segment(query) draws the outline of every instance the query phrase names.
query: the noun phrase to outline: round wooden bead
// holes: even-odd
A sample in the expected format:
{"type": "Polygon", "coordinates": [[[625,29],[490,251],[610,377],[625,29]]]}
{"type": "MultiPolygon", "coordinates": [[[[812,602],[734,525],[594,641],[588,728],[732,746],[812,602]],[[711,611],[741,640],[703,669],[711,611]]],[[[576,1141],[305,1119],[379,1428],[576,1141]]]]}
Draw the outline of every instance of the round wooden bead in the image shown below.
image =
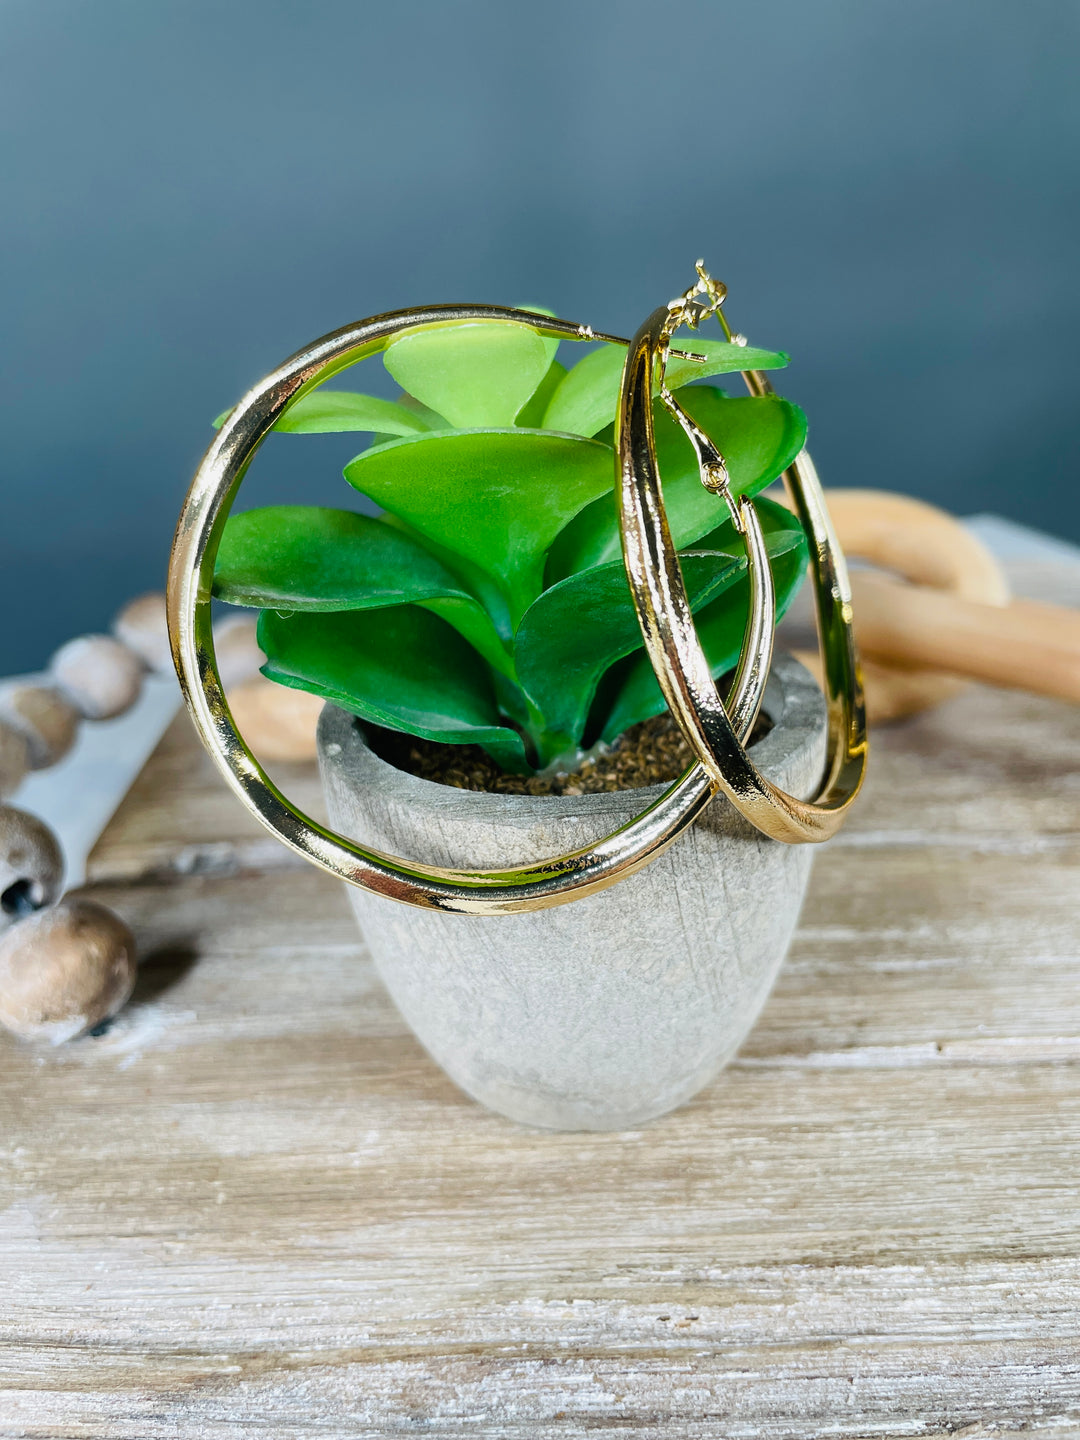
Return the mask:
{"type": "Polygon", "coordinates": [[[14,794],[30,769],[30,751],[27,739],[21,732],[5,722],[0,720],[0,800],[14,794]]]}
{"type": "Polygon", "coordinates": [[[59,842],[50,828],[35,816],[13,806],[0,806],[0,934],[23,917],[54,903],[61,893],[64,868],[63,856],[59,842]]]}
{"type": "Polygon", "coordinates": [[[23,1040],[42,1040],[58,1044],[82,1034],[116,1013],[130,997],[136,978],[136,946],[131,930],[113,912],[94,902],[74,896],[18,922],[0,938],[0,1024],[23,1040]]]}
{"type": "Polygon", "coordinates": [[[106,635],[87,635],[70,640],[56,652],[50,663],[50,671],[56,682],[86,719],[103,720],[115,717],[130,709],[138,698],[142,688],[142,667],[137,656],[118,640],[106,635]]]}
{"type": "Polygon", "coordinates": [[[156,591],[138,597],[125,606],[115,618],[112,628],[114,635],[152,671],[158,673],[172,673],[173,665],[167,625],[165,596],[156,591]]]}
{"type": "Polygon", "coordinates": [[[214,645],[219,674],[223,686],[227,691],[257,675],[266,658],[257,641],[256,629],[257,621],[253,616],[236,615],[219,622],[214,628],[214,645]]]}
{"type": "Polygon", "coordinates": [[[324,701],[310,693],[282,686],[258,674],[228,692],[228,703],[237,728],[260,760],[279,761],[308,761],[316,758],[316,727],[324,701]]]}
{"type": "Polygon", "coordinates": [[[28,744],[30,768],[35,770],[53,766],[69,752],[76,738],[80,717],[78,709],[57,687],[46,680],[31,679],[11,681],[0,687],[0,718],[23,735],[28,744]]]}

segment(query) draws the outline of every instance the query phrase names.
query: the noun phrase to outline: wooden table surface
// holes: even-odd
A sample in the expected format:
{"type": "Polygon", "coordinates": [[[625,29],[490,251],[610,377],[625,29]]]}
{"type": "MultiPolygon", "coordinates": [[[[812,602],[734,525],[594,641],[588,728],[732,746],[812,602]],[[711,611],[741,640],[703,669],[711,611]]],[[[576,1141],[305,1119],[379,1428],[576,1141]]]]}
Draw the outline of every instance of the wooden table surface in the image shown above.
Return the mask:
{"type": "MultiPolygon", "coordinates": [[[[339,887],[265,838],[218,782],[182,717],[171,730],[92,856],[90,891],[134,924],[146,959],[135,1001],[107,1034],[43,1053],[0,1039],[0,1436],[36,1437],[574,1436],[605,1429],[629,1436],[759,1437],[1080,1434],[1080,712],[1047,700],[976,689],[946,707],[877,735],[868,793],[846,832],[819,854],[803,921],[773,996],[735,1063],[692,1105],[640,1132],[581,1136],[527,1131],[483,1111],[455,1090],[404,1028],[373,973],[339,887]]],[[[293,794],[316,806],[314,775],[298,768],[284,777],[293,794]]]]}

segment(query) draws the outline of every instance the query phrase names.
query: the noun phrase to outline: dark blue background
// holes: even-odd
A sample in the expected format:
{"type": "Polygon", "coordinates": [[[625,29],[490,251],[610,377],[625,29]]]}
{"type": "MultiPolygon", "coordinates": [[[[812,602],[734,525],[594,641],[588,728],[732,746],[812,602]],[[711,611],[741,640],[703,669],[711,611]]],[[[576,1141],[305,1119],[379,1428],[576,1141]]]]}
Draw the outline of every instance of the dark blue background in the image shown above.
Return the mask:
{"type": "MultiPolygon", "coordinates": [[[[239,0],[8,0],[0,14],[3,430],[0,454],[0,674],[40,666],[59,641],[104,624],[130,594],[161,585],[175,513],[216,413],[300,344],[361,315],[425,301],[533,302],[622,333],[684,284],[699,253],[730,284],[732,320],[757,343],[789,349],[795,360],[783,388],[809,410],[815,457],[828,484],[906,488],[962,512],[992,509],[1080,539],[1076,431],[1079,7],[1067,0],[784,0],[736,5],[717,0],[558,0],[537,4],[239,0]]],[[[358,443],[277,437],[255,468],[258,499],[346,497],[337,469],[358,443]]]]}

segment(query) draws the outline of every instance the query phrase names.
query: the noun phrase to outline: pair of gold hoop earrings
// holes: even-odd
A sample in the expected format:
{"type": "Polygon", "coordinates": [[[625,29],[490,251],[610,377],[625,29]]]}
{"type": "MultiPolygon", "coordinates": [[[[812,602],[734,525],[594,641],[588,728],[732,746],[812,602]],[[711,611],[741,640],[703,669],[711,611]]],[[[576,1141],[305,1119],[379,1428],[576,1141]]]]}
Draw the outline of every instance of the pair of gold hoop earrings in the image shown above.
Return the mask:
{"type": "MultiPolygon", "coordinates": [[[[261,823],[296,852],[345,882],[414,906],[466,913],[499,914],[547,908],[595,893],[646,866],[685,830],[719,791],[763,834],[791,844],[825,840],[839,829],[862,782],[866,760],[865,712],[852,632],[850,587],[814,467],[804,450],[783,477],[808,539],[830,723],[825,777],[813,801],[801,801],[778,790],[759,773],[744,748],[763,698],[771,660],[775,613],[771,573],[753,502],[729,495],[723,457],[678,406],[663,379],[675,328],[714,315],[731,338],[721,307],[725,292],[698,266],[699,284],[649,317],[631,341],[531,312],[491,306],[447,306],[390,312],[335,331],[297,353],[247,393],[225,421],[200,464],[180,515],[171,555],[168,590],[169,633],[183,692],[201,739],[238,797],[261,823]],[[214,567],[223,527],[244,475],[265,436],[290,405],[338,372],[379,351],[404,332],[463,320],[527,324],[547,338],[593,340],[627,347],[616,426],[617,494],[626,570],[648,653],[670,709],[698,758],[697,763],[634,820],[587,847],[534,864],[497,870],[466,870],[421,865],[362,846],[317,824],[291,805],[262,770],[232,721],[215,660],[210,610],[214,567]],[[702,482],[727,500],[748,552],[751,602],[740,661],[728,700],[722,703],[698,640],[664,510],[653,430],[652,397],[657,376],[661,397],[684,426],[697,452],[702,482]]],[[[742,376],[751,395],[773,393],[761,371],[742,376]]]]}

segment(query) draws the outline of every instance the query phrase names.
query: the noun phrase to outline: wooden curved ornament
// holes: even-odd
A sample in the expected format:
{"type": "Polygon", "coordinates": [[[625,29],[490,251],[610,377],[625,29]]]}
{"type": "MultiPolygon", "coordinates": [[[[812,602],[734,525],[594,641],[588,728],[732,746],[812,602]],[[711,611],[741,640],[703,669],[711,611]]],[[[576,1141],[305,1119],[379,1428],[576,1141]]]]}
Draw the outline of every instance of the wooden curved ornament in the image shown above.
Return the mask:
{"type": "MultiPolygon", "coordinates": [[[[957,519],[923,501],[883,491],[833,489],[827,492],[830,512],[844,553],[881,568],[874,571],[852,569],[851,578],[857,638],[861,650],[868,717],[875,723],[898,719],[955,697],[974,680],[1080,702],[1080,613],[1060,607],[1010,598],[1008,583],[994,556],[957,519]]],[[[816,672],[817,654],[796,652],[802,661],[816,672]]]]}

